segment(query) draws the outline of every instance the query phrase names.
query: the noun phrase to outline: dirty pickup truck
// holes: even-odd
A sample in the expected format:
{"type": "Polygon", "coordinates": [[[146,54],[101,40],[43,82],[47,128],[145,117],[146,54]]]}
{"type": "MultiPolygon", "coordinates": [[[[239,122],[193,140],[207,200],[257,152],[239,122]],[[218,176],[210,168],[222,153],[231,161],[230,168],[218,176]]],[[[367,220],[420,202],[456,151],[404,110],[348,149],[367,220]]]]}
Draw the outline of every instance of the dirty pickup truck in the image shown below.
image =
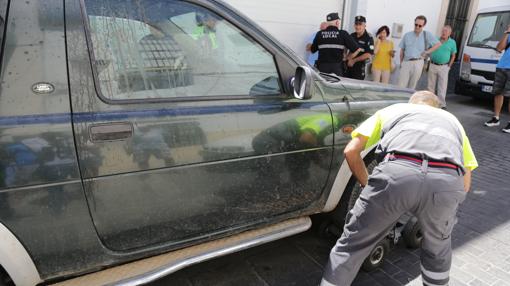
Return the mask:
{"type": "Polygon", "coordinates": [[[393,103],[407,101],[411,91],[319,73],[251,21],[223,2],[200,0],[179,1],[171,0],[124,1],[118,0],[0,0],[0,285],[27,285],[48,284],[71,285],[136,285],[146,283],[190,265],[307,230],[311,225],[310,215],[316,214],[342,225],[352,191],[356,186],[341,153],[353,129],[377,110],[393,103]]]}

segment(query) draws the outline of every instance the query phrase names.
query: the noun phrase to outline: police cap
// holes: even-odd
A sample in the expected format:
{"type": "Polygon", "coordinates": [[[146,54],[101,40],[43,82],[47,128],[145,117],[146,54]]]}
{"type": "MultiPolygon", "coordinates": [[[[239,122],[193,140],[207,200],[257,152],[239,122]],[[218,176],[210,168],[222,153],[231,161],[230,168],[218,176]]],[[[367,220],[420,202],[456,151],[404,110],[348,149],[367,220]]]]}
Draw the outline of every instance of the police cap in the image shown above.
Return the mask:
{"type": "Polygon", "coordinates": [[[330,21],[339,20],[339,16],[338,13],[335,12],[333,13],[328,14],[326,20],[327,18],[328,23],[330,21]]]}
{"type": "Polygon", "coordinates": [[[364,16],[358,15],[360,16],[356,16],[355,19],[355,23],[366,23],[366,18],[364,16]]]}

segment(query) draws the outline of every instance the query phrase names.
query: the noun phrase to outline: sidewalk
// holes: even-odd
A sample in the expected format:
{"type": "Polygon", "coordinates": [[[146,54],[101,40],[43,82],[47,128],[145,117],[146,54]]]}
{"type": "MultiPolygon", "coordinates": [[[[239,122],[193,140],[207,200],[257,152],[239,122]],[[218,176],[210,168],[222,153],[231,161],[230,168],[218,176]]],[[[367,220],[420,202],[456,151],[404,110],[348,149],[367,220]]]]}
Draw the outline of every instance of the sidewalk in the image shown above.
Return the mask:
{"type": "MultiPolygon", "coordinates": [[[[459,221],[454,230],[453,235],[454,258],[450,285],[491,285],[495,286],[510,285],[510,151],[510,135],[501,132],[499,128],[486,128],[482,123],[491,117],[491,102],[474,101],[468,97],[449,94],[447,98],[448,110],[456,115],[465,127],[481,166],[473,173],[473,187],[459,211],[459,221]]],[[[319,238],[312,231],[303,234],[191,267],[159,281],[151,285],[233,285],[275,286],[296,285],[309,286],[318,284],[331,247],[335,241],[319,238]]],[[[361,286],[422,285],[419,275],[419,250],[412,251],[398,245],[390,254],[382,267],[370,273],[360,271],[353,285],[361,286]]],[[[510,115],[504,113],[501,120],[510,120],[510,115]]]]}

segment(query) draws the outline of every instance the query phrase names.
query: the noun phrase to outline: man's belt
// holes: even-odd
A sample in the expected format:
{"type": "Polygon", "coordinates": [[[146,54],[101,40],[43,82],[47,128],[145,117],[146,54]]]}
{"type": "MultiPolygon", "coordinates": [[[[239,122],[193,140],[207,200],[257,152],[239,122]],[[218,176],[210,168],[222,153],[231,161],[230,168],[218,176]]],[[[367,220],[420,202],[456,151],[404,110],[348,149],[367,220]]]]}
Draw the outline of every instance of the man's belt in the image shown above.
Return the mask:
{"type": "Polygon", "coordinates": [[[422,60],[422,58],[411,58],[406,61],[413,61],[422,60]]]}
{"type": "Polygon", "coordinates": [[[442,64],[436,63],[432,61],[431,60],[431,64],[433,64],[439,66],[447,65],[449,63],[444,63],[442,64]]]}
{"type": "MultiPolygon", "coordinates": [[[[424,160],[422,158],[409,155],[391,153],[386,155],[386,158],[387,156],[389,160],[405,160],[413,162],[421,165],[424,160]]],[[[430,167],[447,168],[457,170],[460,168],[457,165],[450,163],[442,161],[428,160],[428,166],[430,167]]]]}

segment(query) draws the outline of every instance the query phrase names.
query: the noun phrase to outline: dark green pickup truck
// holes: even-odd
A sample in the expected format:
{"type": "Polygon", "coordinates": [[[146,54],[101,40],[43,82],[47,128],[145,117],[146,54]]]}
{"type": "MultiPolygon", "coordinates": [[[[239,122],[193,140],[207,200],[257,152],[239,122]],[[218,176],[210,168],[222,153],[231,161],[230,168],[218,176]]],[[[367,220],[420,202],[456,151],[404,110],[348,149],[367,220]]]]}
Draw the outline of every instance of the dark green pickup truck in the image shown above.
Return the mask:
{"type": "Polygon", "coordinates": [[[304,231],[311,226],[311,214],[330,213],[334,220],[342,222],[353,183],[342,152],[353,128],[377,110],[392,103],[406,101],[412,91],[320,74],[245,17],[220,1],[192,0],[187,1],[165,0],[0,0],[0,285],[60,284],[65,285],[143,284],[192,264],[304,231]]]}

